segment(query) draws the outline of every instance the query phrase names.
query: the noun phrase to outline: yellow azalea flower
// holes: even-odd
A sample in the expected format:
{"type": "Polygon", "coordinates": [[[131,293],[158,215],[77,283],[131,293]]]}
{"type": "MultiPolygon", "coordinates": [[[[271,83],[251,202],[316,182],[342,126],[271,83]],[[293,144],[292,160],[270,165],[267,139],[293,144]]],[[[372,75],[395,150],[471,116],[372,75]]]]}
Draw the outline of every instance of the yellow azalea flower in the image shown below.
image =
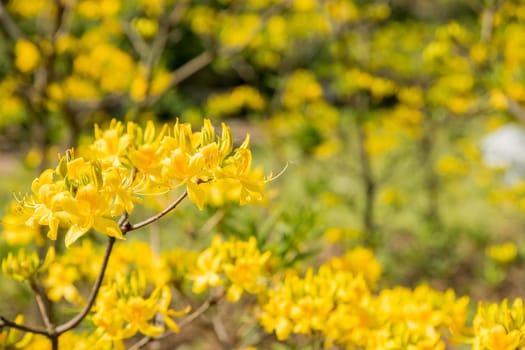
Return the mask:
{"type": "MultiPolygon", "coordinates": [[[[25,349],[30,342],[32,341],[33,337],[33,333],[27,333],[23,334],[20,330],[14,328],[2,327],[0,330],[0,347],[3,349],[25,349]]],[[[18,324],[24,324],[24,315],[17,315],[14,322],[18,324]]]]}
{"type": "Polygon", "coordinates": [[[515,349],[519,347],[525,346],[525,308],[522,299],[516,298],[510,308],[506,299],[499,304],[495,303],[490,304],[480,303],[476,314],[473,321],[474,337],[473,343],[475,344],[476,348],[493,350],[500,349],[506,350],[515,349]]]}
{"type": "Polygon", "coordinates": [[[111,237],[124,238],[115,218],[126,212],[131,215],[135,203],[140,201],[139,195],[164,193],[185,185],[189,199],[202,210],[212,197],[217,197],[217,191],[231,187],[227,192],[242,204],[261,203],[265,200],[264,186],[268,180],[260,172],[253,169],[248,136],[238,148],[234,149],[230,129],[223,123],[221,136],[217,136],[210,120],[205,120],[201,131],[193,132],[191,126],[177,121],[171,129],[167,124],[157,130],[153,122],[148,122],[145,129],[130,121],[126,126],[114,119],[106,130],[95,126],[95,139],[92,144],[81,150],[82,154],[76,156],[71,149],[61,158],[55,170],[47,169],[32,184],[32,195],[24,198],[22,206],[27,209],[27,224],[34,227],[41,225],[49,227],[48,238],[56,240],[59,227],[66,227],[65,243],[68,248],[91,229],[111,237]]]}
{"type": "Polygon", "coordinates": [[[503,244],[495,245],[491,245],[486,248],[486,255],[491,259],[496,262],[503,264],[511,263],[516,259],[518,251],[516,245],[512,242],[508,242],[503,244]]]}
{"type": "Polygon", "coordinates": [[[144,335],[152,337],[158,336],[165,331],[165,327],[154,323],[155,316],[160,313],[163,317],[164,324],[174,332],[179,330],[177,325],[172,318],[186,314],[189,308],[179,311],[169,309],[171,298],[171,290],[166,286],[159,286],[147,297],[145,296],[146,282],[144,275],[136,269],[128,276],[119,276],[110,284],[102,287],[95,306],[94,322],[100,332],[113,339],[123,339],[131,337],[139,332],[144,335]]]}
{"type": "Polygon", "coordinates": [[[15,65],[21,72],[26,73],[31,73],[37,68],[40,61],[40,53],[38,49],[35,44],[28,40],[24,39],[17,41],[15,48],[15,65]]]}
{"type": "Polygon", "coordinates": [[[140,18],[135,18],[132,20],[132,24],[135,29],[139,34],[145,38],[151,38],[155,36],[158,30],[158,25],[157,21],[152,20],[146,17],[138,17],[140,18]]]}
{"type": "Polygon", "coordinates": [[[464,161],[455,156],[449,155],[445,155],[440,158],[436,163],[436,169],[439,174],[443,176],[454,177],[460,176],[464,176],[468,170],[467,166],[464,161]]]}
{"type": "Polygon", "coordinates": [[[24,281],[34,281],[44,272],[48,269],[55,257],[55,251],[53,247],[50,247],[47,252],[44,261],[42,262],[37,252],[28,253],[23,249],[19,250],[16,256],[11,252],[8,253],[6,257],[2,260],[2,271],[6,274],[17,280],[24,281]]]}
{"type": "Polygon", "coordinates": [[[92,227],[96,230],[109,236],[124,239],[121,231],[117,224],[113,219],[106,217],[109,203],[109,199],[98,191],[94,185],[89,184],[78,189],[77,193],[74,199],[67,197],[63,205],[68,214],[72,224],[66,234],[65,241],[67,248],[83,235],[92,227]]]}
{"type": "Polygon", "coordinates": [[[101,333],[111,339],[124,339],[135,335],[130,332],[124,332],[125,319],[120,312],[115,312],[117,309],[117,294],[115,289],[110,286],[102,286],[94,308],[94,315],[92,316],[93,322],[97,328],[96,332],[101,333]]]}
{"type": "Polygon", "coordinates": [[[72,303],[78,303],[82,300],[74,283],[78,281],[80,277],[76,268],[72,266],[65,267],[57,261],[50,266],[48,275],[44,280],[44,284],[47,289],[47,294],[50,299],[54,301],[58,301],[64,299],[72,303]]]}
{"type": "Polygon", "coordinates": [[[290,77],[282,98],[283,100],[283,104],[288,108],[293,109],[308,101],[314,101],[318,99],[322,96],[322,88],[313,75],[305,70],[298,70],[290,77]]]}
{"type": "Polygon", "coordinates": [[[54,200],[55,196],[60,194],[61,184],[53,182],[53,170],[47,169],[39,176],[41,177],[35,179],[32,184],[33,197],[27,201],[27,207],[33,211],[27,221],[28,226],[35,226],[35,224],[50,226],[47,236],[52,240],[56,240],[58,227],[60,222],[58,215],[59,207],[57,201],[54,200]]]}
{"type": "Polygon", "coordinates": [[[32,224],[31,225],[27,225],[28,220],[34,222],[31,218],[31,211],[27,210],[16,201],[13,201],[9,206],[6,214],[1,221],[1,224],[3,228],[2,235],[9,246],[18,245],[22,245],[34,242],[39,246],[44,246],[46,242],[40,231],[40,226],[32,224]]]}
{"type": "Polygon", "coordinates": [[[227,298],[230,302],[237,302],[244,292],[252,294],[258,294],[264,292],[266,287],[265,279],[267,264],[270,257],[270,252],[261,253],[257,247],[255,238],[251,237],[248,241],[242,241],[234,239],[224,242],[219,236],[215,236],[210,247],[206,249],[198,256],[196,265],[190,274],[190,278],[193,282],[193,291],[196,293],[202,293],[208,286],[213,287],[225,284],[227,288],[226,292],[227,298]]]}
{"type": "Polygon", "coordinates": [[[517,330],[513,330],[508,333],[502,325],[497,325],[492,328],[481,334],[481,336],[486,347],[490,350],[513,350],[517,349],[520,344],[520,332],[517,330]]]}
{"type": "Polygon", "coordinates": [[[163,286],[160,290],[160,297],[159,301],[157,305],[157,310],[163,317],[163,321],[168,328],[173,332],[178,333],[180,329],[179,328],[175,321],[171,318],[185,315],[191,310],[191,305],[182,310],[178,311],[173,310],[169,309],[172,295],[171,294],[171,290],[168,286],[163,286]]]}
{"type": "Polygon", "coordinates": [[[194,293],[202,293],[208,286],[215,287],[223,283],[219,274],[221,263],[221,256],[216,254],[212,249],[209,248],[200,254],[197,260],[196,266],[194,271],[190,273],[190,279],[194,281],[192,289],[194,293]]]}
{"type": "Polygon", "coordinates": [[[341,270],[350,272],[356,275],[362,274],[367,283],[370,288],[374,287],[379,279],[383,268],[370,249],[362,247],[357,247],[347,251],[342,257],[335,257],[329,260],[326,264],[336,270],[341,270]]]}
{"type": "Polygon", "coordinates": [[[154,325],[149,322],[154,316],[156,312],[155,306],[156,302],[156,294],[159,292],[154,292],[150,298],[146,299],[140,296],[132,297],[126,300],[119,300],[117,306],[119,311],[127,323],[122,332],[127,335],[134,335],[138,331],[145,335],[152,337],[155,337],[163,333],[163,327],[154,325]]]}

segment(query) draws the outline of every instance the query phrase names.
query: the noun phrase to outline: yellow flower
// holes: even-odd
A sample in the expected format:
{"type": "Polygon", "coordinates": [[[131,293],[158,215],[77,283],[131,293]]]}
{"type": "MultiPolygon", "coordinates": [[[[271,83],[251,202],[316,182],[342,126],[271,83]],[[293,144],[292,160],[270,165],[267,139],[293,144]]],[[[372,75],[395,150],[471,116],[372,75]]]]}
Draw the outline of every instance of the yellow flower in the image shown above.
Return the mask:
{"type": "Polygon", "coordinates": [[[29,244],[30,242],[34,242],[39,246],[44,246],[46,242],[44,238],[41,234],[39,225],[30,225],[26,224],[31,217],[32,213],[21,205],[17,201],[13,201],[10,205],[6,214],[1,221],[3,227],[2,234],[8,245],[20,245],[29,244]]]}
{"type": "Polygon", "coordinates": [[[508,333],[502,325],[497,325],[481,334],[481,337],[484,338],[484,343],[486,347],[490,350],[513,350],[517,349],[520,344],[520,331],[514,329],[508,333]]]}
{"type": "Polygon", "coordinates": [[[163,333],[166,328],[162,325],[157,325],[153,322],[156,315],[161,313],[164,323],[173,331],[177,333],[179,329],[172,317],[180,316],[188,312],[189,308],[179,311],[170,310],[171,292],[167,286],[159,286],[146,298],[144,294],[147,286],[144,274],[138,270],[134,270],[127,276],[120,275],[110,284],[102,287],[95,306],[95,312],[93,319],[100,332],[115,340],[124,339],[134,336],[138,332],[146,336],[155,337],[163,333]]]}
{"type": "Polygon", "coordinates": [[[79,280],[78,270],[72,266],[65,266],[57,261],[50,266],[48,275],[44,280],[44,284],[47,289],[47,294],[52,301],[58,301],[64,299],[72,303],[77,303],[81,302],[81,298],[74,283],[79,280]]]}
{"type": "MultiPolygon", "coordinates": [[[[32,340],[34,335],[31,333],[22,334],[20,330],[14,328],[4,327],[0,327],[0,347],[3,349],[25,349],[32,340]]],[[[18,324],[24,324],[24,315],[17,315],[14,322],[18,324]]]]}
{"type": "Polygon", "coordinates": [[[25,39],[20,39],[22,40],[17,41],[15,47],[15,65],[21,72],[26,73],[31,73],[37,68],[40,61],[40,53],[38,49],[35,44],[30,41],[25,39]]]}
{"type": "Polygon", "coordinates": [[[136,31],[141,35],[146,38],[151,38],[155,36],[158,30],[158,25],[157,21],[155,21],[146,17],[139,17],[141,18],[137,18],[133,19],[132,24],[136,31]]]}
{"type": "Polygon", "coordinates": [[[508,243],[504,243],[497,245],[491,245],[486,248],[486,255],[491,259],[496,262],[503,264],[511,263],[516,259],[517,255],[517,248],[515,244],[511,242],[506,242],[508,243]]]}
{"type": "Polygon", "coordinates": [[[78,189],[75,198],[66,197],[63,205],[64,209],[67,213],[72,224],[66,234],[65,241],[67,248],[91,228],[112,237],[125,239],[115,220],[108,217],[108,208],[111,203],[108,197],[100,193],[96,186],[89,184],[78,189]]]}
{"type": "Polygon", "coordinates": [[[34,17],[40,15],[46,9],[48,9],[54,5],[48,0],[38,0],[30,1],[16,0],[14,1],[9,1],[8,6],[9,10],[24,17],[34,17]]]}
{"type": "Polygon", "coordinates": [[[348,271],[356,275],[362,274],[367,283],[370,288],[374,287],[378,281],[383,268],[370,249],[362,247],[357,247],[347,251],[342,257],[335,257],[329,260],[326,264],[336,270],[348,271]]]}
{"type": "Polygon", "coordinates": [[[163,321],[168,328],[173,332],[178,333],[180,329],[172,317],[176,317],[181,316],[187,314],[192,307],[188,305],[185,309],[178,311],[173,310],[169,309],[172,295],[171,294],[171,290],[168,286],[163,286],[160,290],[160,294],[159,301],[157,305],[157,312],[163,316],[163,321]]]}
{"type": "Polygon", "coordinates": [[[33,182],[32,189],[33,194],[23,199],[22,206],[27,209],[27,224],[49,226],[48,237],[55,241],[60,226],[68,227],[65,240],[67,248],[92,228],[110,237],[125,238],[114,219],[126,212],[131,215],[135,203],[141,201],[137,195],[164,193],[185,185],[189,199],[201,209],[208,203],[211,191],[217,198],[217,190],[225,189],[242,204],[261,203],[265,200],[264,188],[268,179],[264,178],[261,172],[252,168],[252,159],[248,135],[244,142],[234,150],[230,129],[222,123],[222,134],[217,136],[210,120],[205,120],[200,132],[193,132],[190,125],[176,122],[172,129],[166,124],[157,132],[153,122],[148,122],[144,129],[130,121],[126,127],[120,122],[112,121],[107,131],[95,126],[95,141],[83,149],[83,156],[76,156],[71,149],[61,158],[55,170],[47,169],[33,182]]]}
{"type": "Polygon", "coordinates": [[[299,70],[294,72],[289,79],[282,98],[284,106],[291,109],[296,108],[308,101],[314,101],[320,98],[323,92],[321,86],[312,74],[304,70],[299,70]]]}
{"type": "Polygon", "coordinates": [[[237,302],[244,292],[252,294],[259,294],[265,290],[265,277],[267,264],[271,254],[270,252],[261,253],[257,247],[256,241],[254,237],[250,237],[248,241],[242,241],[234,239],[224,242],[219,236],[215,236],[210,247],[206,249],[198,256],[196,266],[190,274],[190,279],[194,281],[193,288],[194,293],[202,293],[208,286],[212,287],[227,284],[227,299],[231,302],[237,302]]]}
{"type": "Polygon", "coordinates": [[[452,155],[445,155],[440,158],[436,163],[436,169],[439,174],[443,176],[453,177],[462,176],[466,174],[468,170],[467,166],[463,160],[459,158],[452,155]]]}
{"type": "Polygon", "coordinates": [[[195,269],[190,275],[190,277],[194,282],[192,290],[196,293],[202,293],[208,286],[215,287],[222,284],[220,273],[221,259],[223,258],[215,252],[212,248],[208,248],[199,255],[195,269]]]}
{"type": "Polygon", "coordinates": [[[2,271],[13,278],[22,281],[35,281],[42,273],[48,269],[55,256],[54,248],[51,247],[46,254],[46,256],[43,262],[41,262],[37,252],[28,253],[23,249],[19,250],[16,256],[9,252],[6,257],[2,261],[2,271]]]}
{"type": "Polygon", "coordinates": [[[494,303],[490,304],[479,303],[477,312],[473,320],[474,338],[473,343],[480,349],[486,348],[492,350],[511,350],[525,345],[525,333],[524,329],[525,323],[525,309],[521,298],[516,298],[510,308],[506,299],[499,304],[494,303]]]}

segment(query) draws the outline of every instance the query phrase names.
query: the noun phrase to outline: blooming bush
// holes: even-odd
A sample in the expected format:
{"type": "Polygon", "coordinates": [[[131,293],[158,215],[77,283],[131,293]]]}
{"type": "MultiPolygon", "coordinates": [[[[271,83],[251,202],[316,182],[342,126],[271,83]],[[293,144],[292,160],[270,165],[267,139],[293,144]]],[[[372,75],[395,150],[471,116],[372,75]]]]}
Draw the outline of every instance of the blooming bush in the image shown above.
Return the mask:
{"type": "MultiPolygon", "coordinates": [[[[507,181],[509,169],[520,165],[488,161],[479,145],[485,134],[524,118],[523,55],[525,7],[519,0],[433,2],[326,0],[175,1],[113,0],[9,0],[0,3],[0,170],[4,171],[4,153],[21,158],[21,151],[29,151],[23,162],[32,179],[8,206],[0,234],[0,255],[3,273],[0,303],[0,348],[69,349],[153,348],[296,349],[311,348],[350,349],[514,349],[522,347],[523,246],[523,180],[507,181]],[[258,165],[283,170],[276,176],[266,175],[258,165]]],[[[0,179],[0,193],[10,193],[23,179],[10,175],[0,179]]]]}

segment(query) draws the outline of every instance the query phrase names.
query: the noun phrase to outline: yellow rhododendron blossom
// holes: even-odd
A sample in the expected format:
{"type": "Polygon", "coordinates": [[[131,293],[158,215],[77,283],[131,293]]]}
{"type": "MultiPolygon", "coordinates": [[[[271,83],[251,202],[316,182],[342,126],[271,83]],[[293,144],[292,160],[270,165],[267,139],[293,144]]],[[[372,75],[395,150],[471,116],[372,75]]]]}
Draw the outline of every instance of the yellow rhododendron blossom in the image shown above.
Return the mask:
{"type": "Polygon", "coordinates": [[[40,62],[40,53],[38,49],[34,43],[26,39],[22,39],[17,41],[15,47],[15,65],[21,72],[26,73],[30,73],[34,71],[38,66],[40,62]]]}
{"type": "MultiPolygon", "coordinates": [[[[19,329],[4,327],[0,327],[0,345],[2,349],[26,349],[28,345],[33,339],[33,333],[23,333],[19,329]]],[[[14,321],[18,324],[24,324],[24,315],[17,315],[14,321]]]]}
{"type": "Polygon", "coordinates": [[[76,156],[71,149],[61,158],[56,169],[47,169],[33,182],[31,195],[26,196],[22,201],[28,225],[49,226],[48,237],[55,241],[60,227],[67,227],[65,241],[67,248],[92,229],[108,236],[123,239],[124,236],[115,219],[124,213],[131,214],[137,202],[141,201],[140,196],[162,193],[184,186],[191,201],[201,209],[207,204],[211,190],[237,188],[233,193],[241,204],[260,203],[265,201],[264,188],[267,181],[260,172],[253,169],[248,135],[240,146],[234,149],[230,129],[223,123],[221,136],[216,135],[214,127],[207,119],[199,132],[193,132],[190,125],[177,122],[172,128],[165,124],[159,131],[152,122],[148,122],[144,129],[132,122],[125,125],[113,120],[105,131],[96,125],[94,142],[86,147],[83,156],[76,156]],[[224,182],[227,186],[212,186],[224,182]]]}
{"type": "Polygon", "coordinates": [[[55,255],[55,251],[54,248],[50,248],[47,253],[44,261],[41,262],[37,252],[27,253],[22,249],[15,255],[11,252],[8,253],[6,257],[2,260],[2,271],[13,278],[22,281],[34,281],[47,270],[54,259],[55,255]]]}
{"type": "Polygon", "coordinates": [[[282,98],[284,106],[288,108],[296,108],[308,101],[313,101],[319,99],[322,95],[323,91],[321,86],[313,75],[309,72],[303,70],[299,70],[294,72],[288,81],[282,98]]]}
{"type": "Polygon", "coordinates": [[[486,248],[486,255],[491,259],[496,262],[503,264],[511,263],[516,259],[518,251],[516,245],[512,242],[509,242],[495,245],[491,245],[486,248]]]}
{"type": "Polygon", "coordinates": [[[121,275],[117,276],[113,282],[101,288],[99,297],[95,305],[94,323],[98,327],[98,331],[115,340],[130,338],[139,332],[144,335],[151,337],[157,337],[165,331],[164,325],[157,325],[152,322],[157,314],[163,316],[164,324],[174,332],[179,332],[179,327],[172,318],[184,315],[189,312],[189,308],[178,311],[170,309],[171,293],[170,289],[166,286],[157,287],[146,297],[147,282],[145,276],[139,271],[134,271],[127,276],[121,275]]]}
{"type": "Polygon", "coordinates": [[[454,156],[450,155],[446,155],[441,157],[436,164],[436,169],[438,173],[443,176],[447,176],[451,177],[462,176],[466,174],[468,169],[464,161],[454,156]]]}
{"type": "Polygon", "coordinates": [[[476,314],[473,321],[474,337],[473,345],[475,349],[506,350],[513,350],[525,345],[525,333],[524,329],[525,323],[525,310],[522,299],[517,298],[509,308],[508,300],[504,300],[499,304],[495,303],[491,304],[480,303],[476,314]]]}
{"type": "Polygon", "coordinates": [[[218,236],[215,236],[210,247],[205,250],[198,256],[196,265],[190,273],[189,277],[193,282],[193,291],[196,293],[201,293],[209,287],[215,287],[221,285],[227,285],[227,299],[231,302],[237,302],[244,292],[252,294],[259,294],[265,290],[264,281],[263,277],[266,273],[266,267],[271,254],[270,252],[261,253],[257,248],[255,238],[251,237],[247,242],[233,239],[225,242],[218,236]]]}

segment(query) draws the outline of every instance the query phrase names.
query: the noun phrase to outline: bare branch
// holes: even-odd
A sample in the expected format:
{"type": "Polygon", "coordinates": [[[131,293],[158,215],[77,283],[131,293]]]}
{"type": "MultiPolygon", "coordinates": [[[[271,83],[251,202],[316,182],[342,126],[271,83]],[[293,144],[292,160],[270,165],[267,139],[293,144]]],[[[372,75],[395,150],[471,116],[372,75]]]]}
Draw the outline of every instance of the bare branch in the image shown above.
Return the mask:
{"type": "MultiPolygon", "coordinates": [[[[207,311],[211,306],[215,305],[222,295],[220,296],[214,296],[210,297],[193,312],[186,317],[180,322],[178,324],[179,328],[182,328],[190,323],[199,317],[207,311]]],[[[131,346],[128,350],[136,350],[140,349],[152,341],[162,339],[174,333],[170,332],[172,331],[168,331],[157,337],[153,338],[151,337],[145,337],[141,339],[131,346]]]]}
{"type": "Polygon", "coordinates": [[[39,311],[45,326],[49,334],[52,334],[54,331],[54,326],[50,320],[50,312],[48,308],[44,299],[44,296],[41,290],[38,286],[35,281],[31,280],[30,283],[31,288],[35,295],[35,297],[39,311]]]}
{"type": "Polygon", "coordinates": [[[141,57],[144,60],[150,50],[149,46],[147,44],[140,34],[133,27],[130,23],[126,22],[122,22],[121,25],[130,42],[135,50],[141,57]]]}
{"type": "Polygon", "coordinates": [[[169,206],[162,211],[155,215],[141,222],[131,225],[125,226],[126,228],[126,232],[133,231],[145,226],[155,221],[156,221],[167,214],[174,209],[187,197],[188,194],[189,193],[185,192],[180,196],[169,206]]]}
{"type": "MultiPolygon", "coordinates": [[[[171,73],[171,78],[169,83],[165,88],[155,95],[151,95],[144,99],[139,105],[139,107],[147,107],[156,103],[165,93],[185,80],[212,62],[215,56],[214,52],[210,49],[207,49],[184,64],[171,73]]],[[[289,5],[289,1],[283,1],[271,7],[261,16],[261,22],[258,28],[251,33],[251,37],[255,37],[258,32],[262,29],[270,18],[277,13],[281,8],[289,5]]],[[[185,2],[183,2],[180,9],[175,8],[172,12],[169,17],[171,24],[175,21],[179,21],[185,7],[185,2]]],[[[231,56],[243,50],[248,45],[244,45],[237,47],[221,49],[220,54],[227,56],[231,56]]]]}
{"type": "Polygon", "coordinates": [[[61,334],[76,327],[87,315],[93,306],[101,286],[108,264],[109,260],[115,241],[115,237],[109,237],[109,240],[106,249],[101,268],[99,274],[90,294],[88,301],[81,312],[71,319],[65,323],[57,327],[55,331],[57,335],[61,334]]]}
{"type": "Polygon", "coordinates": [[[12,19],[8,13],[2,2],[0,2],[0,24],[8,35],[14,40],[16,41],[24,37],[23,33],[12,19]]]}
{"type": "Polygon", "coordinates": [[[39,329],[40,328],[35,328],[23,325],[17,323],[9,320],[2,316],[0,316],[0,320],[1,322],[0,326],[5,326],[17,329],[26,332],[43,335],[47,337],[49,335],[47,330],[39,329]]]}
{"type": "Polygon", "coordinates": [[[508,96],[506,96],[506,100],[509,112],[523,123],[525,123],[525,109],[522,108],[517,101],[516,101],[512,98],[508,96]]]}
{"type": "Polygon", "coordinates": [[[198,230],[198,235],[205,235],[209,233],[224,217],[226,213],[224,210],[218,210],[211,216],[201,228],[202,229],[198,230]]]}
{"type": "Polygon", "coordinates": [[[215,305],[222,296],[222,294],[218,296],[214,296],[210,297],[194,311],[183,319],[182,321],[178,323],[179,327],[182,328],[189,324],[202,315],[212,306],[215,305]]]}
{"type": "Polygon", "coordinates": [[[141,105],[148,106],[155,104],[165,93],[203,68],[213,61],[213,54],[209,51],[204,51],[181,66],[171,73],[171,77],[170,81],[166,87],[158,93],[154,95],[151,95],[143,101],[142,100],[141,105]]]}

